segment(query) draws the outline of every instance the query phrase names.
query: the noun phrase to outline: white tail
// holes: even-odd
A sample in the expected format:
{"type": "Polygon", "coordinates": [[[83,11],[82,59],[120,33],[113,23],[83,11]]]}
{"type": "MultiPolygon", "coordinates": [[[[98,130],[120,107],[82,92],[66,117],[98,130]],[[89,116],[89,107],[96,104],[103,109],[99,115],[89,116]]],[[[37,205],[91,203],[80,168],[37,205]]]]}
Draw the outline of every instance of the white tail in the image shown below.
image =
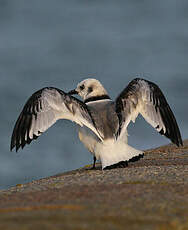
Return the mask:
{"type": "Polygon", "coordinates": [[[127,161],[136,156],[143,154],[143,151],[138,150],[121,141],[115,141],[110,140],[103,142],[99,145],[97,145],[95,151],[100,157],[100,158],[102,165],[102,169],[103,169],[108,166],[118,163],[122,161],[127,161]]]}

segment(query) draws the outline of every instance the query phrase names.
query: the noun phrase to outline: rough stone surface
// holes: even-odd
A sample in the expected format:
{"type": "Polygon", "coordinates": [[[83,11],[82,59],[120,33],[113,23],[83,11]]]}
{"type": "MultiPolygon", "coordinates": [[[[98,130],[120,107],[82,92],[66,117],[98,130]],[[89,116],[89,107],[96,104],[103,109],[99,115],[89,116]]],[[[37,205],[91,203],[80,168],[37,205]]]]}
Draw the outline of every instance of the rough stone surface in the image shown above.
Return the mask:
{"type": "Polygon", "coordinates": [[[98,163],[97,170],[90,170],[86,167],[80,169],[24,184],[20,184],[7,190],[0,191],[0,229],[12,229],[16,230],[29,229],[73,229],[77,230],[82,229],[87,229],[94,230],[98,229],[109,230],[113,229],[166,230],[188,230],[188,139],[181,148],[177,148],[173,145],[164,146],[156,149],[149,150],[145,152],[145,157],[138,162],[130,163],[129,167],[103,171],[98,163]]]}

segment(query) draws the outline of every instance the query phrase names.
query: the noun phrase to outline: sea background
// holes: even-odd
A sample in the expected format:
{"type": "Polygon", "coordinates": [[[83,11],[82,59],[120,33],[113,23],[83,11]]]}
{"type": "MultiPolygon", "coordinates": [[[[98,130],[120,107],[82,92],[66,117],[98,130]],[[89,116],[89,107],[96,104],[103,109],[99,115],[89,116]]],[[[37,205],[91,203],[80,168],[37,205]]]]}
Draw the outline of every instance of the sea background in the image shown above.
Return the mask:
{"type": "MultiPolygon", "coordinates": [[[[68,121],[59,121],[39,138],[18,152],[10,152],[10,139],[15,122],[28,97],[40,88],[47,86],[53,86],[68,91],[75,88],[78,82],[86,78],[96,78],[102,82],[113,100],[133,78],[138,77],[145,78],[158,84],[164,93],[177,119],[184,140],[188,137],[187,117],[188,109],[188,0],[179,1],[171,0],[133,0],[119,0],[115,1],[109,0],[97,0],[93,1],[79,0],[75,1],[55,0],[34,0],[30,1],[18,0],[0,0],[0,130],[0,189],[4,189],[14,185],[53,175],[92,163],[92,157],[79,141],[76,130],[76,125],[68,121]]],[[[165,137],[161,136],[140,117],[134,123],[129,126],[129,144],[139,149],[147,149],[170,143],[165,137]]]]}

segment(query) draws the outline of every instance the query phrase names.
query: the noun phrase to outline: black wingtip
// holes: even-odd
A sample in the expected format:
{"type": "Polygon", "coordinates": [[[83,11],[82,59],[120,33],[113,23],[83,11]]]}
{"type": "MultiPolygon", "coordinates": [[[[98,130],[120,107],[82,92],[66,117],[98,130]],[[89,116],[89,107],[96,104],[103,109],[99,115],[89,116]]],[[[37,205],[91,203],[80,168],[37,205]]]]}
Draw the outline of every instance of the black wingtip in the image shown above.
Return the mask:
{"type": "Polygon", "coordinates": [[[183,141],[180,133],[179,141],[180,147],[183,146],[183,141]]]}
{"type": "Polygon", "coordinates": [[[11,142],[10,148],[10,152],[14,151],[14,148],[17,153],[19,149],[20,149],[21,145],[17,143],[14,142],[17,140],[12,139],[11,142]]]}
{"type": "Polygon", "coordinates": [[[12,152],[13,148],[14,147],[10,146],[10,152],[12,152]]]}
{"type": "Polygon", "coordinates": [[[11,138],[10,150],[11,151],[12,151],[14,147],[13,148],[12,140],[11,138]]]}
{"type": "Polygon", "coordinates": [[[175,143],[173,143],[177,145],[177,147],[182,147],[183,146],[183,142],[182,139],[177,139],[179,140],[175,143]]]}
{"type": "Polygon", "coordinates": [[[20,146],[21,145],[17,145],[16,148],[16,152],[19,150],[20,146]]]}
{"type": "MultiPolygon", "coordinates": [[[[176,146],[180,148],[181,147],[183,146],[183,142],[182,139],[172,139],[169,137],[171,139],[172,143],[176,145],[176,146]]],[[[165,133],[164,135],[166,136],[165,133]]]]}
{"type": "Polygon", "coordinates": [[[15,146],[10,146],[10,152],[12,152],[15,146]]]}
{"type": "Polygon", "coordinates": [[[14,150],[15,144],[14,131],[11,138],[10,150],[12,153],[13,148],[14,150]]]}

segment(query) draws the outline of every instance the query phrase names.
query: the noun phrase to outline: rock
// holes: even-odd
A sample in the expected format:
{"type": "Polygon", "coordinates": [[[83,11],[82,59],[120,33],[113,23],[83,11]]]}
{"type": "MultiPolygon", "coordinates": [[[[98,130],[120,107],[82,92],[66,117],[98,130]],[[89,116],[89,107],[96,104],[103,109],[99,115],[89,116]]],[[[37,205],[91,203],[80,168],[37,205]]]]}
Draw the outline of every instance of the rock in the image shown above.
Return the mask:
{"type": "Polygon", "coordinates": [[[102,171],[99,163],[96,170],[90,170],[86,167],[80,169],[35,181],[25,184],[20,184],[7,190],[0,191],[0,229],[12,229],[16,230],[29,229],[87,229],[94,230],[129,229],[150,230],[154,229],[163,230],[188,229],[188,139],[181,148],[177,148],[173,145],[163,146],[159,148],[145,151],[145,156],[140,161],[129,163],[128,167],[102,171]]]}

